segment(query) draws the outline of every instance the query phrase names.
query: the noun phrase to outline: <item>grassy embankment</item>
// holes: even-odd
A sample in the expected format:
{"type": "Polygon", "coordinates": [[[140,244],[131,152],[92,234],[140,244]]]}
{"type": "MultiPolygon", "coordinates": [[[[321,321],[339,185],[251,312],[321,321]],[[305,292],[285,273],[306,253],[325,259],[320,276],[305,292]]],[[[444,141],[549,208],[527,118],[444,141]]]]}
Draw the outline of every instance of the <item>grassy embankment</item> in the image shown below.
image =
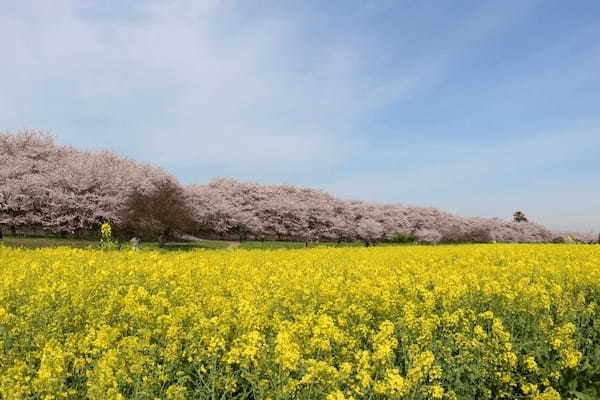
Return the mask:
{"type": "MultiPolygon", "coordinates": [[[[93,249],[100,248],[100,242],[98,238],[64,238],[49,236],[26,236],[16,235],[18,236],[5,235],[3,240],[0,243],[10,247],[17,247],[34,249],[39,248],[58,247],[65,246],[75,248],[89,248],[93,249]]],[[[224,249],[229,247],[236,242],[232,242],[213,240],[201,240],[190,242],[169,242],[162,244],[155,242],[141,242],[140,247],[143,250],[181,250],[206,249],[224,249]]],[[[130,248],[129,242],[125,242],[121,244],[121,249],[126,249],[130,248]]]]}
{"type": "MultiPolygon", "coordinates": [[[[307,247],[304,241],[246,241],[242,242],[219,240],[196,240],[194,241],[187,241],[167,242],[163,244],[156,242],[148,242],[142,241],[139,247],[143,250],[162,250],[169,251],[203,249],[209,249],[214,250],[231,248],[250,249],[298,249],[307,247]]],[[[76,248],[100,248],[100,243],[98,238],[64,238],[53,236],[5,235],[4,240],[0,242],[9,247],[33,248],[38,248],[59,247],[64,246],[76,248]]],[[[332,247],[364,247],[364,242],[356,241],[354,242],[341,242],[343,243],[331,242],[309,243],[308,247],[317,247],[321,246],[332,247]]],[[[401,245],[400,243],[378,243],[377,246],[394,246],[401,245]]],[[[121,249],[128,249],[130,246],[129,242],[125,242],[121,244],[121,249]]]]}

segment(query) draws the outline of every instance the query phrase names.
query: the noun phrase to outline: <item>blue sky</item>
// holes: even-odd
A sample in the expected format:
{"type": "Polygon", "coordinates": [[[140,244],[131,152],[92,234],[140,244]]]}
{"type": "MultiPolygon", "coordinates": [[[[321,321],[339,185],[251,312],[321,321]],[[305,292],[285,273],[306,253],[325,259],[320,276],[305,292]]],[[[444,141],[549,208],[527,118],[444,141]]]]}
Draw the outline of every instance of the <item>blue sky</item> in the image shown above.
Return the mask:
{"type": "Polygon", "coordinates": [[[0,129],[40,128],[57,134],[60,143],[91,149],[111,149],[142,160],[160,164],[187,183],[205,183],[214,177],[225,176],[265,183],[286,183],[321,188],[343,198],[434,206],[460,215],[509,218],[517,208],[534,220],[552,227],[598,231],[600,222],[600,1],[358,1],[167,1],[22,1],[0,2],[0,129]]]}

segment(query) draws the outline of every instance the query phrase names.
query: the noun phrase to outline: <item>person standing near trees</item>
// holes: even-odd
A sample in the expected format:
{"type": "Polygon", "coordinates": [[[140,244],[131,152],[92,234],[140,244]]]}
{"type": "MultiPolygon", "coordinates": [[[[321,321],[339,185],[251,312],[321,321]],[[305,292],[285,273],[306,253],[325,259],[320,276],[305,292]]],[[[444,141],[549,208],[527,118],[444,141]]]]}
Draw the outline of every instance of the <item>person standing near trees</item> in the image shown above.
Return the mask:
{"type": "Polygon", "coordinates": [[[136,237],[133,237],[130,241],[131,246],[132,250],[136,251],[139,250],[140,239],[136,237]]]}

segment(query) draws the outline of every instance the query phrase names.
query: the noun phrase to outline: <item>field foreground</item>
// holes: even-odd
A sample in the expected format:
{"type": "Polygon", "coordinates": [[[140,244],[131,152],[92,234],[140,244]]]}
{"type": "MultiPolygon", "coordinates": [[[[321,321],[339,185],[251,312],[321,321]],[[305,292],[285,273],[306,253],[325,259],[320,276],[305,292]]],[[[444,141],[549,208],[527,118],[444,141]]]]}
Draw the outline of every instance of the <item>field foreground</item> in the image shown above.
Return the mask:
{"type": "Polygon", "coordinates": [[[278,250],[197,251],[172,253],[67,249],[24,250],[0,247],[0,398],[181,399],[245,398],[250,399],[518,399],[600,399],[600,246],[558,245],[467,245],[461,246],[278,250]]]}

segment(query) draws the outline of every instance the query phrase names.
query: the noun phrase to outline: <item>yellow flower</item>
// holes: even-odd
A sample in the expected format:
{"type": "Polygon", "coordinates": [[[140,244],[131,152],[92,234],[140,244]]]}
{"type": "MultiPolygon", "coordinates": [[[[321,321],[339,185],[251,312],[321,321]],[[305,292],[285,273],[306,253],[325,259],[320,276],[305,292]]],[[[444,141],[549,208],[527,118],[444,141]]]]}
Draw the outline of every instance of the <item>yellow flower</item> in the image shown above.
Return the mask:
{"type": "Polygon", "coordinates": [[[394,332],[394,325],[389,321],[385,321],[380,324],[378,333],[373,337],[374,345],[373,360],[380,362],[389,361],[393,355],[393,353],[398,344],[397,339],[393,336],[394,332]]]}
{"type": "Polygon", "coordinates": [[[399,369],[388,369],[385,373],[384,380],[376,383],[374,389],[377,394],[396,397],[400,397],[407,393],[410,388],[409,382],[399,374],[399,369]]]}
{"type": "Polygon", "coordinates": [[[442,399],[444,396],[445,392],[444,388],[438,385],[435,385],[431,387],[431,397],[434,399],[442,399]]]}
{"type": "Polygon", "coordinates": [[[563,355],[563,366],[566,368],[572,368],[578,365],[582,357],[582,353],[579,351],[574,350],[570,349],[572,350],[565,351],[563,355]]]}
{"type": "Polygon", "coordinates": [[[528,383],[521,385],[521,389],[525,395],[534,395],[539,393],[538,388],[536,384],[528,383]]]}
{"type": "Polygon", "coordinates": [[[533,372],[537,372],[538,370],[538,366],[536,362],[534,357],[530,356],[528,356],[525,360],[525,365],[527,369],[533,372]]]}
{"type": "Polygon", "coordinates": [[[291,370],[295,370],[297,367],[301,357],[300,348],[297,343],[295,343],[290,334],[282,331],[277,335],[275,348],[276,356],[276,362],[285,369],[291,370]]]}
{"type": "Polygon", "coordinates": [[[343,392],[339,391],[341,390],[336,390],[336,391],[331,393],[327,395],[326,400],[345,400],[347,399],[343,392]]]}
{"type": "Polygon", "coordinates": [[[534,400],[561,400],[561,396],[560,395],[557,391],[550,387],[546,389],[543,393],[539,394],[537,394],[534,398],[534,400]]]}
{"type": "Polygon", "coordinates": [[[168,400],[183,400],[187,398],[187,390],[183,387],[176,385],[172,385],[167,388],[167,389],[165,393],[168,400]]]}
{"type": "Polygon", "coordinates": [[[481,339],[483,339],[487,337],[487,335],[483,328],[479,325],[476,325],[474,328],[474,332],[477,337],[481,339]]]}

